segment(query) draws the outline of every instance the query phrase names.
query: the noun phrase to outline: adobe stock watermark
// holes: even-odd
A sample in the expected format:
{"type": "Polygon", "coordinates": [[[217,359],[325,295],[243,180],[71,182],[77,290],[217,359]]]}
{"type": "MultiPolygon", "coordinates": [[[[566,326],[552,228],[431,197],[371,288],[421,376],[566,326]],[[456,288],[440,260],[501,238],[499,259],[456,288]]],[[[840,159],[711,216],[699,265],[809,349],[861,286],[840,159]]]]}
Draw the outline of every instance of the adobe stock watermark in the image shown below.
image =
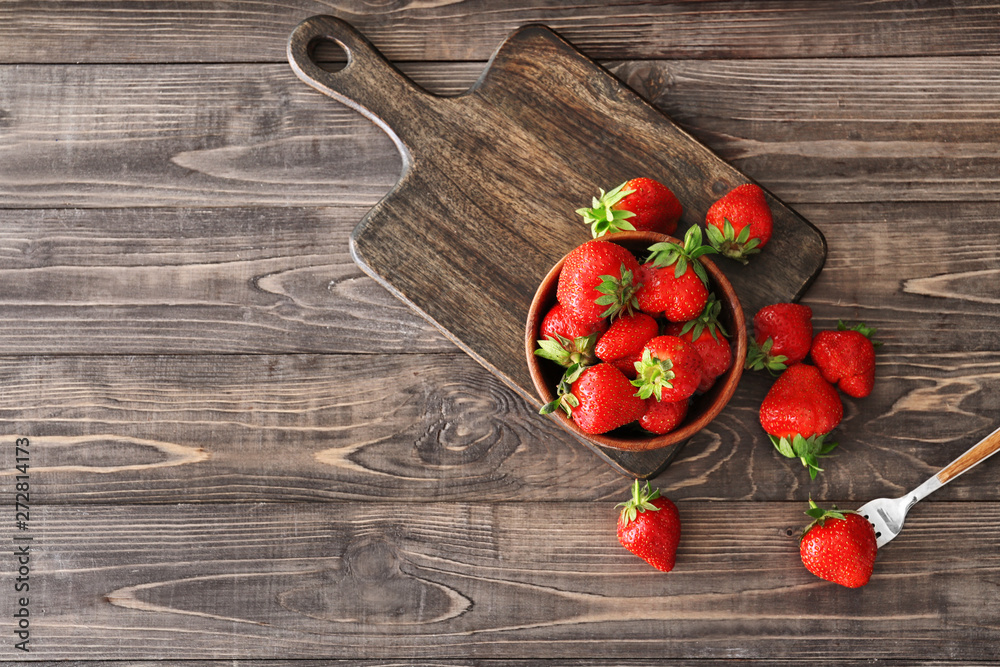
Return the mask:
{"type": "Polygon", "coordinates": [[[14,532],[12,540],[13,558],[13,578],[12,585],[14,597],[14,648],[19,651],[30,652],[31,631],[30,604],[30,579],[33,535],[31,531],[30,512],[30,465],[31,455],[29,438],[24,437],[14,440],[14,483],[12,500],[14,532]]]}

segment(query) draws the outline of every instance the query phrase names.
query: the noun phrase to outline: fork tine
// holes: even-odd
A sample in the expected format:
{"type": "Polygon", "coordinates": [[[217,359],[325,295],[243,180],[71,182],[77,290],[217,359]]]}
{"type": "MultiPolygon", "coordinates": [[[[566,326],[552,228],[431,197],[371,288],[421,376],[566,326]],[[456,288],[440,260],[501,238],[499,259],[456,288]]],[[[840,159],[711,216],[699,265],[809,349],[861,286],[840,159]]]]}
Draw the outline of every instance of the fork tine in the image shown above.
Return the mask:
{"type": "Polygon", "coordinates": [[[868,503],[857,510],[857,512],[870,522],[875,531],[877,547],[881,548],[899,534],[902,528],[902,523],[893,521],[882,506],[881,499],[877,499],[868,503]]]}

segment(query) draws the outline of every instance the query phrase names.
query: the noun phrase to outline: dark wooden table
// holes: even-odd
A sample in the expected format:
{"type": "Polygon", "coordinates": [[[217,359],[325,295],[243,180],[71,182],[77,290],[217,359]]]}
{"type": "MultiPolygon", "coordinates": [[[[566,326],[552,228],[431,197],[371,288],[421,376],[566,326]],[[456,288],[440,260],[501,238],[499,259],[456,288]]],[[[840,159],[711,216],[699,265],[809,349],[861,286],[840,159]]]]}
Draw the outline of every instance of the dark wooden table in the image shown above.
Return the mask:
{"type": "Polygon", "coordinates": [[[937,664],[1000,661],[1000,464],[987,462],[913,509],[903,535],[880,552],[871,584],[853,591],[820,581],[801,567],[796,542],[808,498],[849,508],[917,485],[1000,423],[1000,6],[993,2],[621,2],[616,7],[556,2],[21,2],[0,3],[0,393],[0,507],[0,661],[106,665],[171,659],[177,665],[316,664],[329,659],[438,663],[702,664],[723,661],[937,664]],[[755,420],[769,378],[746,374],[731,404],[654,482],[678,504],[685,530],[674,572],[660,574],[623,550],[614,536],[616,509],[631,482],[553,424],[357,268],[347,250],[350,230],[395,183],[402,166],[393,143],[370,121],[301,84],[285,61],[285,40],[299,20],[325,12],[350,21],[417,83],[438,94],[458,94],[474,82],[494,48],[519,25],[538,21],[551,27],[817,226],[829,242],[827,265],[802,301],[813,308],[817,330],[857,319],[879,328],[878,382],[872,397],[846,400],[838,454],[813,483],[800,464],[778,457],[755,420]],[[30,486],[30,517],[17,527],[17,483],[30,486]],[[29,468],[17,471],[16,446],[25,440],[29,468]]]}

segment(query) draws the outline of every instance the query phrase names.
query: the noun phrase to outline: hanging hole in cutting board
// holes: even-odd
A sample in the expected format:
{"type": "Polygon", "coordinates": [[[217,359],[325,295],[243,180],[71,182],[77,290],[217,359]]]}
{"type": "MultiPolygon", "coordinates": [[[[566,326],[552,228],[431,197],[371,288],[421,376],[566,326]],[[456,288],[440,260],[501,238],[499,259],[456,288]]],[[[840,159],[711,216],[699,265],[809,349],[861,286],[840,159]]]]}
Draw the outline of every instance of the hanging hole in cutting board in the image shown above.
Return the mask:
{"type": "Polygon", "coordinates": [[[322,69],[328,72],[337,72],[342,70],[348,66],[350,60],[347,50],[342,44],[335,40],[321,37],[314,40],[310,45],[309,51],[311,59],[322,69]]]}

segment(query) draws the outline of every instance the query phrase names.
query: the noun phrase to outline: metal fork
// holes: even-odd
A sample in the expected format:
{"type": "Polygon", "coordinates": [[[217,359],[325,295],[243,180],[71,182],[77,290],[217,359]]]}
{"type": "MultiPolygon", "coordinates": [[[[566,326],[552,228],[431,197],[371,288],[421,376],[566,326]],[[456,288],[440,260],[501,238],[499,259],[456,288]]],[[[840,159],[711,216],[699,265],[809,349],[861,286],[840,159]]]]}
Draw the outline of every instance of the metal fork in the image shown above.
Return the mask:
{"type": "Polygon", "coordinates": [[[911,492],[899,498],[878,498],[860,507],[857,512],[869,520],[875,530],[878,549],[900,534],[907,513],[913,505],[928,495],[1000,450],[1000,428],[998,428],[911,492]]]}

